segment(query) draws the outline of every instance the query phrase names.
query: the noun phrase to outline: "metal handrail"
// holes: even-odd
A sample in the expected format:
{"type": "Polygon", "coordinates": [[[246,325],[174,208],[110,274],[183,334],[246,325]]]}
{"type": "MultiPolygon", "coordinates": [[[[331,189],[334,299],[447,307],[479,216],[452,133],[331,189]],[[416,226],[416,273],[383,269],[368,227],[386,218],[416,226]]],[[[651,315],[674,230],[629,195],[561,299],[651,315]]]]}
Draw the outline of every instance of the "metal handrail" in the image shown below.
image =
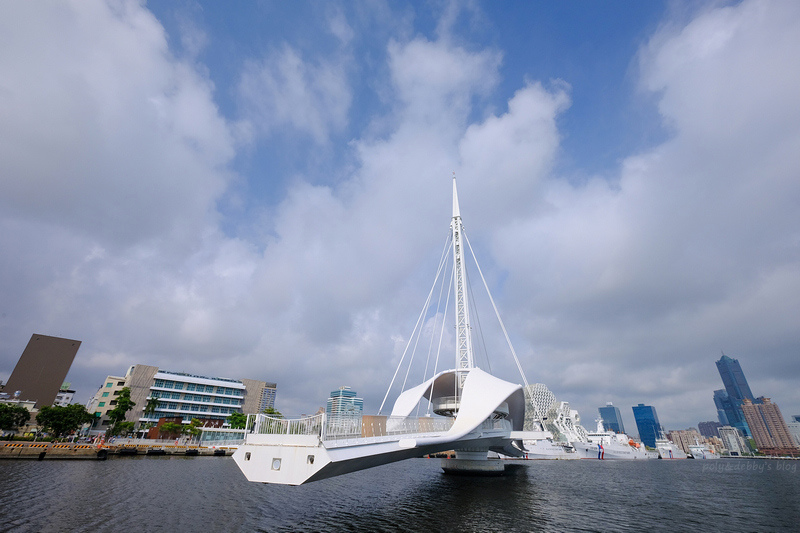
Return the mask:
{"type": "MultiPolygon", "coordinates": [[[[277,418],[263,414],[248,415],[246,429],[248,433],[282,435],[306,435],[317,436],[322,441],[350,440],[364,438],[377,439],[403,435],[437,434],[447,432],[453,425],[455,418],[440,417],[333,417],[329,418],[322,413],[314,416],[297,419],[277,418]]],[[[486,419],[479,428],[482,430],[511,430],[511,424],[507,419],[486,419]]]]}
{"type": "Polygon", "coordinates": [[[249,414],[247,420],[246,429],[248,433],[265,434],[316,435],[320,437],[325,418],[325,414],[320,414],[309,417],[297,419],[292,419],[278,418],[263,414],[249,414]]]}

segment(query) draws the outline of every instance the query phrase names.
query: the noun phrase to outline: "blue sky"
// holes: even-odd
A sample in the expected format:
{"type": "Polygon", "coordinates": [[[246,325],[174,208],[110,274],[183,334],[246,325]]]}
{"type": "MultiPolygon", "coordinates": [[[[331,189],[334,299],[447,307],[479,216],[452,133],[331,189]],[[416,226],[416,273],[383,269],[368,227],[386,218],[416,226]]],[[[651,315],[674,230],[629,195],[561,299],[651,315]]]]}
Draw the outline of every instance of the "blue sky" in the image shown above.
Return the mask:
{"type": "MultiPolygon", "coordinates": [[[[544,383],[592,424],[597,408],[612,400],[632,428],[631,405],[654,404],[664,425],[674,430],[716,418],[711,393],[722,386],[714,364],[721,351],[740,360],[755,394],[771,396],[787,416],[799,412],[800,206],[800,75],[795,56],[800,44],[800,8],[789,2],[260,2],[66,2],[3,4],[0,13],[0,277],[0,379],[6,380],[32,332],[83,340],[69,377],[84,402],[105,378],[138,363],[211,376],[277,381],[277,407],[290,415],[316,411],[330,391],[347,384],[364,396],[367,411],[376,411],[429,287],[449,222],[451,173],[457,173],[462,214],[529,381],[544,383]]],[[[505,379],[518,380],[513,363],[503,357],[491,367],[505,379]]]]}

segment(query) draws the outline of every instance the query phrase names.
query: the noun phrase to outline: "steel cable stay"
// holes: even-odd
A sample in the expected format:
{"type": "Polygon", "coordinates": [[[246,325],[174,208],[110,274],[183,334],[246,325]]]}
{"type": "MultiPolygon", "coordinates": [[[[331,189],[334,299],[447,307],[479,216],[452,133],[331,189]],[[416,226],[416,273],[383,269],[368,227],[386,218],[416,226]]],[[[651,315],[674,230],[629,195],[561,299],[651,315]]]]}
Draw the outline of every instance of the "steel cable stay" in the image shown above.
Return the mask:
{"type": "Polygon", "coordinates": [[[500,325],[514,360],[522,378],[527,391],[527,389],[529,384],[517,355],[512,344],[509,336],[490,291],[489,288],[469,240],[465,233],[464,237],[482,280],[488,296],[500,325]]]}
{"type": "Polygon", "coordinates": [[[441,272],[446,263],[447,253],[450,247],[448,246],[449,236],[445,244],[434,281],[414,327],[392,378],[388,387],[385,395],[378,411],[379,416],[382,412],[383,408],[405,359],[412,341],[416,335],[419,335],[420,324],[426,314],[430,304],[431,299],[441,272]]]}

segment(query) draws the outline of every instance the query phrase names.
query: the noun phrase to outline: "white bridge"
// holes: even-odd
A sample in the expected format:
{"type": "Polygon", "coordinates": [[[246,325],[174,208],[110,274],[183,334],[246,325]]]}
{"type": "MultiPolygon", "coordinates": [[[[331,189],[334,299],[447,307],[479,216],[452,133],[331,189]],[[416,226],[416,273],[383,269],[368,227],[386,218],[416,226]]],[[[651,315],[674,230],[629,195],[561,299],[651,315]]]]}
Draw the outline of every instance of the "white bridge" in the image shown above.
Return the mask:
{"type": "MultiPolygon", "coordinates": [[[[265,415],[249,415],[245,441],[232,456],[249,481],[297,485],[401,460],[453,450],[457,457],[443,460],[442,468],[447,472],[501,473],[504,467],[500,460],[488,458],[491,451],[514,457],[523,456],[522,439],[538,438],[522,431],[525,416],[525,399],[522,386],[499,379],[474,366],[464,251],[465,241],[454,176],[453,181],[453,212],[450,241],[453,253],[452,284],[455,300],[455,369],[439,372],[419,385],[400,393],[389,416],[366,416],[353,423],[344,423],[340,420],[327,420],[324,414],[296,420],[275,419],[265,415]],[[416,417],[411,415],[426,399],[435,416],[416,417]]],[[[527,382],[514,353],[515,359],[526,386],[527,382]]]]}
{"type": "Polygon", "coordinates": [[[521,440],[528,437],[521,431],[524,418],[524,395],[521,386],[502,381],[474,367],[467,375],[462,392],[456,418],[403,416],[401,408],[412,400],[416,393],[422,396],[436,390],[436,382],[455,378],[455,371],[444,372],[420,386],[405,392],[398,400],[391,416],[364,416],[358,433],[343,431],[335,424],[326,425],[325,414],[297,420],[274,419],[266,415],[251,415],[248,420],[249,434],[232,457],[249,481],[297,485],[401,460],[455,449],[457,458],[443,464],[444,470],[459,471],[498,472],[503,466],[500,462],[488,460],[489,450],[511,456],[522,456],[521,440]]]}

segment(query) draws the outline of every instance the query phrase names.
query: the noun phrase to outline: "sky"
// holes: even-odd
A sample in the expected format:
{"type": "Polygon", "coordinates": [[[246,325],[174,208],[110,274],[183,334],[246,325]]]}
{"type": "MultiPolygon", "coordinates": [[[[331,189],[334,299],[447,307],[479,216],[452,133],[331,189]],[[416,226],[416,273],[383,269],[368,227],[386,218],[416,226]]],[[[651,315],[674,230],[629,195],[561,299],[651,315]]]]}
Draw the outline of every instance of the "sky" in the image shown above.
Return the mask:
{"type": "MultiPolygon", "coordinates": [[[[449,228],[453,171],[467,233],[529,383],[543,382],[593,427],[598,407],[613,401],[631,430],[633,404],[654,405],[665,428],[680,430],[717,417],[711,394],[722,385],[714,363],[723,353],[740,361],[754,394],[771,397],[787,417],[800,413],[800,72],[800,3],[785,1],[698,2],[666,1],[476,2],[336,2],[61,1],[0,3],[0,379],[6,381],[33,332],[83,341],[67,378],[83,404],[109,375],[121,375],[134,363],[209,376],[277,382],[276,408],[289,416],[316,412],[331,391],[349,385],[364,398],[365,412],[377,412],[427,296],[449,228]]],[[[480,311],[493,373],[508,381],[523,382],[489,311],[480,311]]]]}

